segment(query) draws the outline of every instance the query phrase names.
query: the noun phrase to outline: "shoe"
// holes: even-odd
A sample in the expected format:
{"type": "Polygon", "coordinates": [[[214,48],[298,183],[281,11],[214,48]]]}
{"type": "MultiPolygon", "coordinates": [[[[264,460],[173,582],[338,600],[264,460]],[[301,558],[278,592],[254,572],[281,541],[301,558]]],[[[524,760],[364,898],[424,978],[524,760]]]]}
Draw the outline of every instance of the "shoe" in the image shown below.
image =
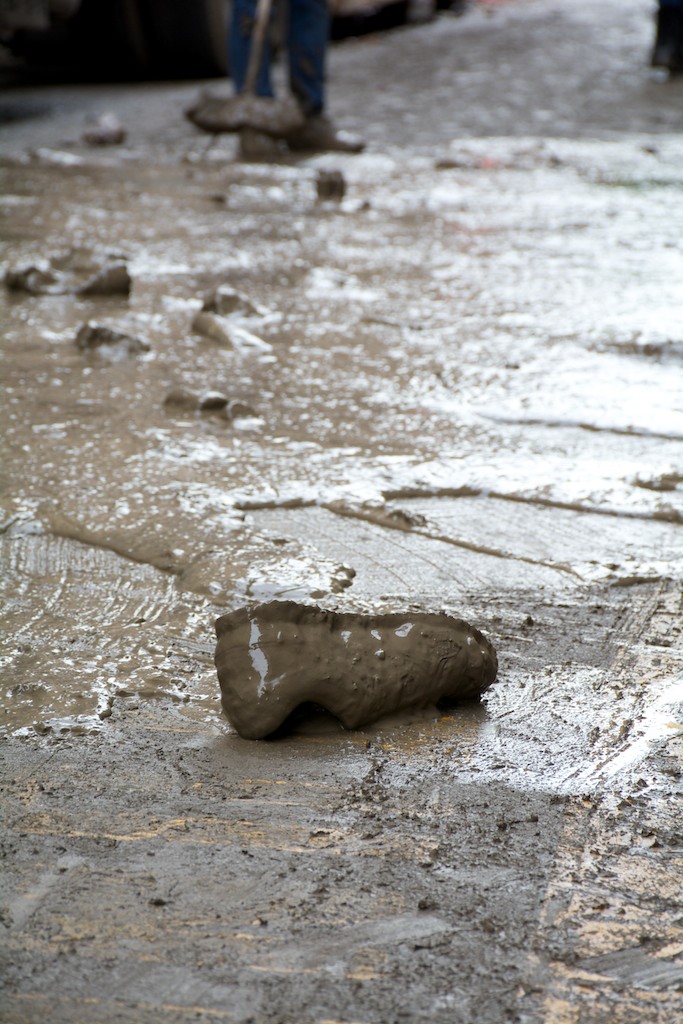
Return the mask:
{"type": "Polygon", "coordinates": [[[239,144],[238,151],[240,159],[251,161],[262,161],[277,160],[287,153],[286,148],[281,140],[251,127],[241,128],[239,135],[239,144]]]}
{"type": "Polygon", "coordinates": [[[303,126],[289,133],[285,137],[289,150],[297,152],[335,152],[360,153],[365,147],[365,141],[357,135],[336,129],[332,122],[323,114],[308,116],[303,126]]]}
{"type": "Polygon", "coordinates": [[[667,7],[660,7],[658,13],[656,39],[651,60],[651,67],[666,68],[672,74],[683,72],[683,10],[667,7]]]}

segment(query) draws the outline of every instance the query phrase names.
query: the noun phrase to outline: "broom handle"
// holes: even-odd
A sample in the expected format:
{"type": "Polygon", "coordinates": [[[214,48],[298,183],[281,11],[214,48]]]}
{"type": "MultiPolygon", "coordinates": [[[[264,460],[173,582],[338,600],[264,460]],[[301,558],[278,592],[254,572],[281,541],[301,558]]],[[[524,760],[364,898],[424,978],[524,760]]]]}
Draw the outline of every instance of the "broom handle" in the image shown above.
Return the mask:
{"type": "Polygon", "coordinates": [[[272,4],[272,0],[258,0],[252,33],[249,60],[245,80],[244,93],[254,95],[256,88],[256,83],[264,47],[264,43],[268,29],[272,4]]]}

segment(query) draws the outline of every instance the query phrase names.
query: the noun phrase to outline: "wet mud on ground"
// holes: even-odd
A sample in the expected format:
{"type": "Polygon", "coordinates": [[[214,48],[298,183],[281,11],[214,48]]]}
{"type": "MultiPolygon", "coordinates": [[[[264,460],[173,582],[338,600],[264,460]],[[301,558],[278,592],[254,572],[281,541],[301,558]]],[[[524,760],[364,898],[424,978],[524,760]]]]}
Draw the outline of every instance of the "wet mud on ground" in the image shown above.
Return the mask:
{"type": "Polygon", "coordinates": [[[205,139],[180,114],[196,84],[11,90],[5,102],[36,115],[8,123],[1,167],[3,268],[15,275],[3,292],[2,512],[3,662],[3,1016],[9,1021],[438,1022],[672,1022],[680,1011],[682,931],[680,844],[683,425],[682,85],[647,70],[651,11],[632,0],[625,4],[512,3],[336,47],[331,57],[332,107],[348,128],[359,129],[373,81],[381,82],[365,155],[258,164],[235,161],[234,139],[205,139]],[[477,626],[498,651],[498,679],[479,702],[401,712],[355,731],[310,708],[271,741],[245,741],[224,720],[213,659],[217,616],[278,599],[361,615],[450,613],[477,626]],[[95,150],[80,140],[89,120],[111,109],[128,129],[124,145],[95,150]],[[319,199],[319,172],[342,172],[344,197],[319,199]]]}

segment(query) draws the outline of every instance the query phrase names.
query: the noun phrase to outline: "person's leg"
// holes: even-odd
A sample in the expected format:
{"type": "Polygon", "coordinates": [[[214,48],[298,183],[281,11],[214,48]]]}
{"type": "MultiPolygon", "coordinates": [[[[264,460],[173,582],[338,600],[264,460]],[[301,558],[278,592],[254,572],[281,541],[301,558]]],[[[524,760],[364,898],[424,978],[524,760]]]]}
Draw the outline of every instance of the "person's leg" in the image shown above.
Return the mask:
{"type": "Polygon", "coordinates": [[[326,53],[330,29],[330,18],[327,0],[289,0],[288,43],[290,88],[306,118],[304,125],[286,135],[287,144],[292,151],[333,151],[358,152],[364,148],[363,139],[337,130],[324,113],[326,93],[325,84],[326,53]]]}
{"type": "MultiPolygon", "coordinates": [[[[233,0],[229,36],[228,52],[230,72],[236,94],[244,90],[251,46],[251,39],[255,20],[256,0],[233,0]]],[[[264,42],[262,59],[256,84],[256,91],[259,96],[274,96],[270,75],[271,57],[270,42],[267,36],[264,42]]]]}
{"type": "Polygon", "coordinates": [[[307,117],[322,113],[325,103],[325,61],[330,29],[330,18],[327,0],[287,0],[289,7],[288,13],[287,46],[289,58],[289,77],[291,91],[307,117]]]}
{"type": "Polygon", "coordinates": [[[655,43],[651,61],[652,66],[666,68],[672,73],[678,73],[683,72],[683,0],[660,0],[657,16],[657,27],[655,43]]]}

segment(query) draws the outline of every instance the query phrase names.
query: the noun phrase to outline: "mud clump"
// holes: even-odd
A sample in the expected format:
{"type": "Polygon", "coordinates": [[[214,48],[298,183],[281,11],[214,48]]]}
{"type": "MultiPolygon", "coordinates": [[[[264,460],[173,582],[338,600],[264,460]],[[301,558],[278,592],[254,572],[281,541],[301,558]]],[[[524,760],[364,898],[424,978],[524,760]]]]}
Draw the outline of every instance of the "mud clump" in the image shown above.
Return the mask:
{"type": "Polygon", "coordinates": [[[322,169],[318,171],[316,179],[316,190],[318,199],[322,201],[329,200],[340,201],[344,198],[346,191],[346,181],[341,171],[335,170],[322,169]]]}
{"type": "Polygon", "coordinates": [[[207,391],[200,393],[181,387],[173,387],[166,395],[164,399],[164,407],[171,412],[210,414],[217,414],[221,417],[230,421],[241,418],[254,418],[257,414],[251,406],[237,399],[231,399],[218,391],[207,391]]]}
{"type": "Polygon", "coordinates": [[[239,350],[251,349],[262,351],[270,351],[272,346],[255,334],[237,323],[231,323],[229,319],[207,311],[202,310],[197,313],[192,322],[192,328],[196,333],[208,338],[220,345],[239,350]]]}
{"type": "Polygon", "coordinates": [[[444,614],[393,613],[376,616],[334,612],[291,602],[274,601],[221,616],[216,622],[217,641],[215,660],[226,717],[243,738],[261,739],[277,731],[300,704],[315,703],[334,715],[345,728],[353,729],[400,709],[446,701],[476,699],[496,680],[497,658],[493,646],[478,630],[463,620],[444,614]]]}
{"type": "Polygon", "coordinates": [[[114,295],[129,296],[131,289],[131,280],[129,272],[125,263],[114,263],[104,266],[99,270],[88,280],[76,290],[76,294],[83,296],[114,295]]]}
{"type": "Polygon", "coordinates": [[[34,295],[51,294],[58,294],[62,293],[61,283],[58,275],[49,266],[33,264],[15,269],[10,269],[6,272],[4,280],[6,288],[11,291],[24,292],[34,295]]]}
{"type": "Polygon", "coordinates": [[[270,311],[258,305],[242,292],[228,285],[219,285],[216,289],[205,296],[203,301],[202,310],[224,316],[238,315],[243,316],[256,316],[263,317],[270,311]]]}
{"type": "Polygon", "coordinates": [[[238,350],[253,349],[270,352],[272,346],[245,326],[245,322],[250,323],[256,320],[261,323],[271,312],[259,306],[245,295],[237,290],[225,285],[219,287],[213,292],[205,296],[202,307],[196,314],[192,323],[193,331],[221,345],[238,350]]]}
{"type": "Polygon", "coordinates": [[[174,387],[166,394],[163,405],[167,408],[182,411],[214,412],[224,410],[228,404],[229,400],[226,396],[218,392],[212,391],[205,392],[200,394],[181,387],[174,387]]]}
{"type": "Polygon", "coordinates": [[[92,352],[103,355],[110,359],[116,359],[139,355],[150,350],[149,343],[135,336],[116,330],[104,325],[85,323],[79,330],[76,336],[75,343],[78,349],[84,352],[92,352]]]}
{"type": "Polygon", "coordinates": [[[683,483],[683,474],[673,472],[663,473],[658,476],[651,478],[647,478],[637,477],[633,482],[636,487],[654,491],[665,492],[672,492],[676,491],[681,483],[683,483]]]}
{"type": "Polygon", "coordinates": [[[105,146],[120,145],[125,141],[127,132],[115,114],[107,112],[101,115],[94,124],[86,129],[82,137],[84,143],[91,146],[105,146]]]}
{"type": "Polygon", "coordinates": [[[85,297],[108,296],[130,296],[132,282],[125,259],[108,255],[100,256],[75,250],[7,271],[4,279],[7,290],[27,293],[34,296],[74,294],[85,297]]]}

